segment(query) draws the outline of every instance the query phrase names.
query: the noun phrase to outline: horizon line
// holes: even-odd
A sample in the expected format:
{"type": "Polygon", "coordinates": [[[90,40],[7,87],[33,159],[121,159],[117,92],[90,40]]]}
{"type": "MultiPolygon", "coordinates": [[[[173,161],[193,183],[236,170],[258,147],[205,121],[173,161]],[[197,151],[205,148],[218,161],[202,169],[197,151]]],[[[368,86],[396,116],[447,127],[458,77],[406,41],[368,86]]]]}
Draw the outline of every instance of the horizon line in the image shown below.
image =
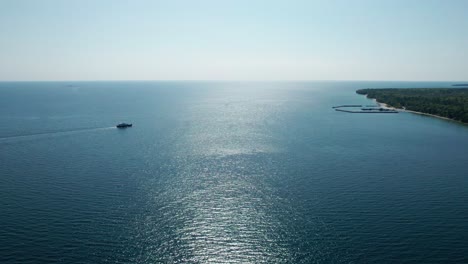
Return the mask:
{"type": "Polygon", "coordinates": [[[468,82],[468,80],[384,80],[368,79],[358,80],[354,79],[350,80],[310,79],[295,79],[273,80],[256,80],[234,79],[181,79],[110,79],[106,80],[102,79],[95,80],[0,80],[0,82],[456,82],[454,83],[463,82],[468,82]]]}

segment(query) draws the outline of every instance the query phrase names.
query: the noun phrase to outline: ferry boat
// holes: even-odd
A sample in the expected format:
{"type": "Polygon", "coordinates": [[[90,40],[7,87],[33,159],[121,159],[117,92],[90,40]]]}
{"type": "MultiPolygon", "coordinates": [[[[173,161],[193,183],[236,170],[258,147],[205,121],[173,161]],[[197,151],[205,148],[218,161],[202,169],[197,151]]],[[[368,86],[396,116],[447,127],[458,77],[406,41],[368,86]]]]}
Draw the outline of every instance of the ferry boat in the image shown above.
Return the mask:
{"type": "Polygon", "coordinates": [[[123,128],[132,127],[132,124],[124,123],[119,123],[121,124],[117,124],[116,127],[119,128],[123,128]]]}

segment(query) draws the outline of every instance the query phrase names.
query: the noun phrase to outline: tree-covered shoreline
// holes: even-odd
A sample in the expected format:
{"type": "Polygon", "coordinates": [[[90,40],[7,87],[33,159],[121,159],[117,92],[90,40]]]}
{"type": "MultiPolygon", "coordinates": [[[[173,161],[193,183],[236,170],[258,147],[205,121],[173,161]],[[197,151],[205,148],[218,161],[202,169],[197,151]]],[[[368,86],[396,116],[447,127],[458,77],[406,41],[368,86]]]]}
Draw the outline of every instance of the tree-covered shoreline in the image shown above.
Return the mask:
{"type": "Polygon", "coordinates": [[[361,94],[396,108],[405,108],[403,109],[444,117],[465,123],[468,123],[468,88],[389,88],[385,89],[361,89],[356,91],[356,93],[361,94]]]}

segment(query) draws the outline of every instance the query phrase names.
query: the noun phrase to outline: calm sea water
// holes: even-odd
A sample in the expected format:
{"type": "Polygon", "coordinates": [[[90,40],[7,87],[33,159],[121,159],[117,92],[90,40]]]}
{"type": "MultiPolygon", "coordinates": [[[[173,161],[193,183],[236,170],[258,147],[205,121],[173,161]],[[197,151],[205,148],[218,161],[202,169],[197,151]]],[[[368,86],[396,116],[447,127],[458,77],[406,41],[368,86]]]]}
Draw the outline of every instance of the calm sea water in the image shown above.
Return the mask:
{"type": "Polygon", "coordinates": [[[457,123],[407,113],[391,114],[352,114],[333,111],[331,106],[343,104],[371,104],[370,100],[354,93],[356,89],[374,87],[450,87],[449,83],[349,82],[253,82],[26,82],[0,84],[0,263],[468,263],[468,127],[457,123]],[[132,122],[134,128],[119,130],[113,127],[118,122],[132,122]]]}

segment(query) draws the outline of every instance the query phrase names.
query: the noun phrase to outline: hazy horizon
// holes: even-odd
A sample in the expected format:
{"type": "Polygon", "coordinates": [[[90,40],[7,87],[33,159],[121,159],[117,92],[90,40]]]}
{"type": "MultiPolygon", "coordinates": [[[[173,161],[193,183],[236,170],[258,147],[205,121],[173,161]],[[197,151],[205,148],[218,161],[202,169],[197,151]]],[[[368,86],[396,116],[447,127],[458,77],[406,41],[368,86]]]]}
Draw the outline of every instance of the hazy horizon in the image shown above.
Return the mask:
{"type": "Polygon", "coordinates": [[[190,80],[180,79],[118,79],[110,79],[94,80],[90,79],[76,80],[71,79],[69,80],[64,79],[50,80],[46,79],[44,80],[0,80],[0,82],[8,83],[9,82],[254,82],[297,82],[352,82],[391,82],[426,83],[451,83],[456,84],[468,82],[467,80],[318,80],[320,79],[315,80],[309,79],[311,80],[291,79],[290,80],[282,79],[263,80],[257,79],[250,80],[244,79],[210,79],[194,79],[190,80]]]}
{"type": "Polygon", "coordinates": [[[129,81],[133,80],[164,81],[325,81],[468,81],[468,53],[465,49],[468,45],[468,21],[465,17],[468,1],[353,1],[220,1],[205,0],[201,1],[114,1],[0,0],[0,28],[3,38],[0,44],[0,81],[129,81]]]}

